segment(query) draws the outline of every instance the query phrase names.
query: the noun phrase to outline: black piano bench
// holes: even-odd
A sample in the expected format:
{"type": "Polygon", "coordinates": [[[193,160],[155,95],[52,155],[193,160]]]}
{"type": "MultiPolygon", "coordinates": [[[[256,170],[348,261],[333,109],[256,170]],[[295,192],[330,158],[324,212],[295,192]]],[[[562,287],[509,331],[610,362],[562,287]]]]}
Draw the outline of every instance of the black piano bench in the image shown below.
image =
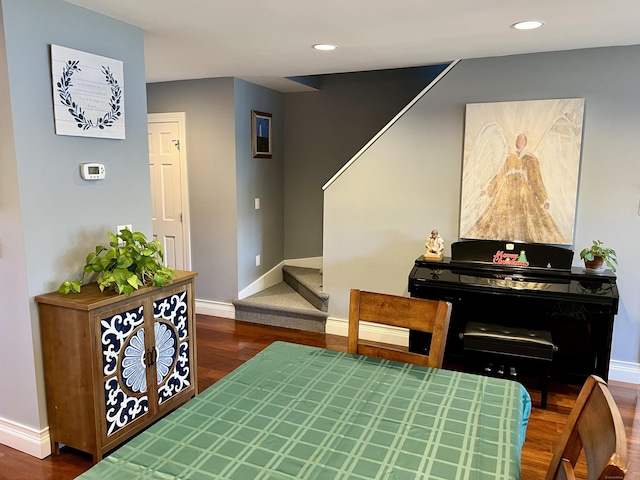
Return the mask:
{"type": "Polygon", "coordinates": [[[539,373],[539,387],[541,391],[541,407],[546,409],[550,370],[553,354],[557,350],[548,331],[532,330],[475,322],[468,322],[462,335],[465,364],[465,368],[492,376],[515,377],[516,373],[515,367],[527,364],[533,364],[535,371],[539,373]],[[485,367],[484,371],[478,371],[478,366],[484,366],[488,362],[496,368],[485,367]]]}

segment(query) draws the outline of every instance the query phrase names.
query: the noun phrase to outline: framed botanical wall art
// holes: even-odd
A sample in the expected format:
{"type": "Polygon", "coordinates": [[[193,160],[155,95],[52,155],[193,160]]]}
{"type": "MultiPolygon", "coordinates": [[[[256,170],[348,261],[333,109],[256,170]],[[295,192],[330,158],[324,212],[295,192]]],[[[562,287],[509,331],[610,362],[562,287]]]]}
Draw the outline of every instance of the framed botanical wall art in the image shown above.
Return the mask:
{"type": "Polygon", "coordinates": [[[113,59],[56,45],[51,45],[51,62],[55,128],[56,134],[65,135],[121,139],[125,137],[124,88],[123,61],[113,59]]]}
{"type": "Polygon", "coordinates": [[[272,158],[272,115],[273,114],[251,110],[252,134],[252,154],[254,158],[272,158]]]}
{"type": "Polygon", "coordinates": [[[466,108],[464,152],[461,193],[460,238],[502,240],[571,245],[573,240],[583,121],[584,98],[468,104],[466,108]]]}

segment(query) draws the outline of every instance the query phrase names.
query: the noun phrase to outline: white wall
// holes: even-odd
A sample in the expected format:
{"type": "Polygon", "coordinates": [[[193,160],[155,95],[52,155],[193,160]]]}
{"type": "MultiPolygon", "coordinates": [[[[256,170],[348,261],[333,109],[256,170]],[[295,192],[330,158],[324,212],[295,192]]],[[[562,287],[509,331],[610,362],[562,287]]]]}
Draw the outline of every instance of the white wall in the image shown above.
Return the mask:
{"type": "MultiPolygon", "coordinates": [[[[640,97],[637,93],[637,80],[640,76],[640,46],[631,46],[469,60],[462,61],[395,124],[324,192],[324,288],[331,297],[329,316],[340,320],[348,318],[348,292],[350,288],[370,289],[395,294],[407,294],[408,275],[415,259],[423,253],[425,240],[432,228],[438,228],[447,245],[445,255],[451,254],[448,245],[458,239],[459,204],[465,107],[466,103],[579,97],[585,99],[583,146],[574,246],[576,252],[597,238],[616,249],[619,257],[618,282],[620,293],[620,310],[615,322],[612,356],[614,365],[628,366],[637,380],[640,355],[640,304],[637,293],[640,286],[640,258],[636,251],[640,228],[638,205],[640,198],[640,166],[634,141],[640,134],[637,113],[640,109],[640,97]]],[[[573,264],[581,264],[577,253],[573,264]]]]}

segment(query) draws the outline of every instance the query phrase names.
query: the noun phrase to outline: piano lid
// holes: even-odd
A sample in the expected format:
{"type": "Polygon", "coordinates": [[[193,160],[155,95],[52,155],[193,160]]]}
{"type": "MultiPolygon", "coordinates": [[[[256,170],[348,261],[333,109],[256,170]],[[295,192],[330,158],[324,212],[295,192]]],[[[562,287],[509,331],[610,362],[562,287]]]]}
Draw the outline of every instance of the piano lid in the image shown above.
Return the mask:
{"type": "Polygon", "coordinates": [[[465,240],[452,243],[451,248],[451,265],[458,264],[464,265],[475,264],[518,269],[546,269],[570,271],[574,252],[569,249],[552,245],[531,243],[488,240],[465,240]]]}

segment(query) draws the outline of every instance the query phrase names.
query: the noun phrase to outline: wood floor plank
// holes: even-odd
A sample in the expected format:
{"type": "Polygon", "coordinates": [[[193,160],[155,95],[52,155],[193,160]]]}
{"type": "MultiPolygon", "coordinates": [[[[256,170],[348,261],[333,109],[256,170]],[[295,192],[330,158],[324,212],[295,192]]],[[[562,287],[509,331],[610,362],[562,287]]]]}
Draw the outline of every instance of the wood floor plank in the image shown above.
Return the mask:
{"type": "MultiPolygon", "coordinates": [[[[345,337],[321,334],[255,324],[216,317],[197,315],[198,386],[201,392],[272,343],[279,340],[342,351],[346,351],[347,342],[345,337]]],[[[544,477],[548,463],[551,459],[553,450],[579,391],[579,387],[551,382],[547,409],[533,408],[527,431],[527,436],[522,455],[522,480],[540,480],[544,477]]],[[[89,455],[64,447],[59,455],[40,460],[0,444],[0,479],[71,480],[91,467],[92,462],[89,455]]],[[[640,386],[626,383],[611,381],[609,386],[623,417],[629,445],[629,471],[626,480],[640,480],[640,386]]],[[[530,388],[535,406],[540,393],[530,388]]]]}

